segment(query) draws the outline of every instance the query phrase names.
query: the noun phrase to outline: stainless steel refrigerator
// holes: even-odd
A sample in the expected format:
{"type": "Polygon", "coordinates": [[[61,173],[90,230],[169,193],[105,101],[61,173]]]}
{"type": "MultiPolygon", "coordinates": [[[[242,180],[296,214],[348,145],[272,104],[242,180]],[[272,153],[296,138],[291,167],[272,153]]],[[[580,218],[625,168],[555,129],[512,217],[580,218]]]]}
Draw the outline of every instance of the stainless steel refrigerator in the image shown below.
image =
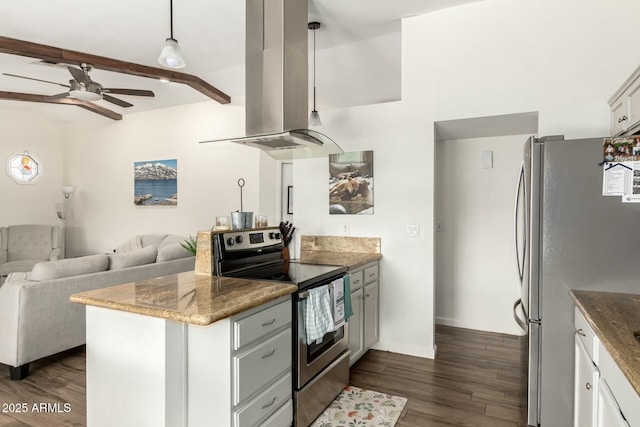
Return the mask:
{"type": "Polygon", "coordinates": [[[636,203],[622,203],[621,197],[602,196],[602,178],[603,138],[565,140],[561,135],[537,139],[532,137],[525,143],[523,160],[518,184],[515,213],[516,257],[520,279],[521,297],[514,305],[514,319],[528,334],[528,422],[529,426],[566,427],[573,425],[574,329],[574,306],[568,293],[573,289],[601,290],[613,292],[640,293],[640,204],[636,203]]]}

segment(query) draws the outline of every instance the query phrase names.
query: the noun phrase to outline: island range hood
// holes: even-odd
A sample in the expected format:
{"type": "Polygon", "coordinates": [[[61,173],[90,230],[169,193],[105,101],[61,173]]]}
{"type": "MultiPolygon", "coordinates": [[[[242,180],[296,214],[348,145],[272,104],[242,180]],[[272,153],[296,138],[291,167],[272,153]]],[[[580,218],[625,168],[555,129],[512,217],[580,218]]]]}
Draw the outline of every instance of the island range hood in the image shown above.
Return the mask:
{"type": "Polygon", "coordinates": [[[223,140],[259,148],[278,160],[320,157],[342,152],[339,146],[328,137],[317,131],[308,129],[308,49],[307,35],[308,7],[306,0],[246,0],[246,61],[245,82],[246,104],[246,137],[223,140]]]}

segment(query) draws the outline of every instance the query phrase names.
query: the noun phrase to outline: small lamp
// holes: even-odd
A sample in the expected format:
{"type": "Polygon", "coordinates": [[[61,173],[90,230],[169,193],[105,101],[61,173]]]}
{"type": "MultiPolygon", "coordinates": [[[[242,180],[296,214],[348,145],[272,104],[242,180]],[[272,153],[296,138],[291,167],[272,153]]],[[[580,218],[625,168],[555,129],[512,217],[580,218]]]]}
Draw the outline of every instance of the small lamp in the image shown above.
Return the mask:
{"type": "Polygon", "coordinates": [[[65,199],[68,199],[70,195],[74,192],[75,188],[72,186],[64,186],[62,190],[63,195],[64,193],[65,199]]]}

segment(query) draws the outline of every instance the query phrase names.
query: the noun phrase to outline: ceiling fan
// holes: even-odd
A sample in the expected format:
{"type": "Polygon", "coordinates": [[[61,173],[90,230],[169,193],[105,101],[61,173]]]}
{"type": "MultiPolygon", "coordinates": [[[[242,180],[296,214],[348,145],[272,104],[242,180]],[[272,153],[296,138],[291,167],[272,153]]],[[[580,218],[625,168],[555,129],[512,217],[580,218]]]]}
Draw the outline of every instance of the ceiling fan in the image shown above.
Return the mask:
{"type": "Polygon", "coordinates": [[[50,81],[8,73],[2,75],[58,85],[70,89],[67,91],[50,97],[55,98],[61,98],[68,97],[78,99],[84,101],[95,101],[103,99],[106,101],[124,108],[132,107],[133,104],[118,98],[114,97],[108,94],[133,95],[133,96],[154,97],[154,92],[148,90],[113,88],[105,88],[100,83],[93,81],[89,75],[92,66],[86,63],[80,63],[80,68],[69,66],[66,67],[74,79],[69,80],[69,85],[50,81]]]}

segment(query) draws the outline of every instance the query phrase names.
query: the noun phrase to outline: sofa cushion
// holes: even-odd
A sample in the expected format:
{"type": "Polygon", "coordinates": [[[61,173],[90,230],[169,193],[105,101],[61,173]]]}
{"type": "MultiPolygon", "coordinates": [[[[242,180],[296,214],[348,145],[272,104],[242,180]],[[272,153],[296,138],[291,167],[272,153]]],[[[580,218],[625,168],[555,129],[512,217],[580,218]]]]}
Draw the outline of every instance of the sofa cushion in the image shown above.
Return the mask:
{"type": "Polygon", "coordinates": [[[30,272],[35,265],[40,262],[46,261],[49,259],[42,259],[40,260],[22,260],[7,262],[0,265],[0,276],[5,276],[13,272],[30,272]]]}
{"type": "Polygon", "coordinates": [[[136,235],[115,249],[115,253],[126,253],[135,251],[139,250],[143,248],[141,241],[141,236],[136,235]]]}
{"type": "Polygon", "coordinates": [[[113,270],[153,263],[155,262],[157,254],[157,250],[155,246],[149,246],[132,252],[112,254],[108,255],[108,269],[113,270]]]}
{"type": "Polygon", "coordinates": [[[162,243],[167,236],[167,234],[145,234],[141,236],[141,239],[142,247],[154,246],[158,249],[162,243]]]}
{"type": "Polygon", "coordinates": [[[31,281],[41,281],[92,273],[103,271],[107,269],[108,263],[108,258],[106,254],[95,254],[76,258],[72,258],[53,261],[41,262],[34,266],[30,278],[31,281]]]}
{"type": "Polygon", "coordinates": [[[167,245],[163,245],[158,251],[156,262],[161,262],[168,261],[176,259],[185,258],[191,256],[193,254],[180,245],[181,244],[177,242],[167,245]]]}
{"type": "Polygon", "coordinates": [[[6,278],[5,283],[9,281],[20,281],[29,280],[31,272],[13,272],[8,274],[6,278]]]}

